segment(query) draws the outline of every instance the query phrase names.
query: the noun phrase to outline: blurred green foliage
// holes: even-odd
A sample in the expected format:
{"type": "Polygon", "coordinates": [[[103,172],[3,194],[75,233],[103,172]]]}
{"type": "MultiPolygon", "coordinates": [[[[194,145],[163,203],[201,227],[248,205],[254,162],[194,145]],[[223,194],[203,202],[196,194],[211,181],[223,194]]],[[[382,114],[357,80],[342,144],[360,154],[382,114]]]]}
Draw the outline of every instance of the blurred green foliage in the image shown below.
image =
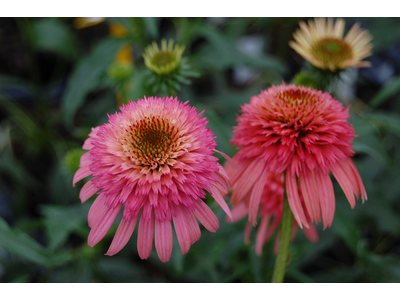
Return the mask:
{"type": "MultiPolygon", "coordinates": [[[[154,95],[146,84],[146,69],[141,56],[143,49],[153,41],[172,38],[178,43],[187,45],[183,55],[190,63],[191,71],[201,74],[176,92],[179,99],[196,106],[209,120],[208,125],[217,137],[217,149],[233,156],[236,150],[229,143],[240,107],[261,90],[283,81],[290,82],[306,63],[287,45],[300,18],[110,18],[95,26],[81,29],[73,28],[73,18],[1,18],[0,41],[3,45],[0,57],[0,282],[270,282],[275,257],[273,237],[264,247],[262,257],[254,253],[255,229],[249,246],[243,243],[244,221],[233,224],[226,223],[223,211],[207,198],[220,221],[220,229],[214,234],[202,228],[202,237],[182,256],[175,236],[172,258],[168,263],[161,263],[154,250],[149,259],[143,261],[137,256],[135,232],[123,251],[112,257],[104,256],[117,227],[116,223],[103,240],[92,249],[85,243],[88,235],[87,215],[92,199],[81,205],[78,197],[82,182],[72,188],[72,175],[78,164],[73,156],[82,145],[91,128],[107,122],[107,115],[117,112],[118,91],[122,88],[109,78],[109,71],[120,48],[125,45],[132,45],[134,69],[127,73],[122,102],[154,95]],[[123,37],[110,36],[108,26],[119,22],[129,33],[123,37]]],[[[400,276],[400,60],[400,22],[397,18],[362,19],[348,18],[346,25],[347,30],[357,20],[374,35],[375,50],[371,68],[357,71],[353,82],[343,79],[344,85],[331,91],[338,99],[351,104],[350,119],[358,136],[354,141],[355,161],[367,189],[368,201],[351,210],[341,190],[335,182],[336,212],[332,227],[322,232],[321,224],[317,225],[320,241],[311,244],[300,230],[291,247],[286,282],[400,282],[400,276]],[[345,100],[339,96],[345,90],[351,94],[345,100]]]]}

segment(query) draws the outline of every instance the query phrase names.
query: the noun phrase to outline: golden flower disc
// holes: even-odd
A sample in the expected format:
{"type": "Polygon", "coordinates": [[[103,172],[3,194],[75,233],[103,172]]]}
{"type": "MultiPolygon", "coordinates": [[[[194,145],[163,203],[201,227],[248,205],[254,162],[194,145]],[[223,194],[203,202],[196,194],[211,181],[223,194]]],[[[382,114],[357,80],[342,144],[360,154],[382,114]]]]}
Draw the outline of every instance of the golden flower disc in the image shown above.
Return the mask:
{"type": "Polygon", "coordinates": [[[343,40],[335,38],[324,38],[319,41],[312,46],[311,51],[313,56],[318,60],[319,60],[325,64],[329,64],[330,63],[335,65],[339,65],[343,62],[347,60],[352,58],[353,54],[352,55],[352,50],[349,44],[343,40]]]}

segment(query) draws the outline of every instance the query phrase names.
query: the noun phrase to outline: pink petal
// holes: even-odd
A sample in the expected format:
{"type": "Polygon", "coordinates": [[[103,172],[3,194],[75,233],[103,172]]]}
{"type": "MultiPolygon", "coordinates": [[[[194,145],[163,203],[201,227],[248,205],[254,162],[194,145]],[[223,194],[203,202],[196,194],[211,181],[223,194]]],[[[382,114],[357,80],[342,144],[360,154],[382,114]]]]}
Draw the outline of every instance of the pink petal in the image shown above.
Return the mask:
{"type": "Polygon", "coordinates": [[[195,201],[195,209],[193,213],[205,228],[211,232],[216,232],[216,231],[219,227],[219,222],[217,218],[210,208],[201,200],[197,201],[195,201]]]}
{"type": "Polygon", "coordinates": [[[269,221],[269,216],[266,216],[261,219],[257,233],[256,239],[255,250],[257,255],[260,256],[262,255],[262,249],[265,242],[265,235],[268,227],[269,221]]]}
{"type": "Polygon", "coordinates": [[[155,236],[155,246],[157,253],[159,257],[162,262],[165,262],[169,261],[172,253],[173,240],[172,235],[172,229],[171,222],[167,220],[161,221],[160,221],[156,219],[155,236]]]}
{"type": "Polygon", "coordinates": [[[248,213],[248,209],[246,206],[245,202],[240,202],[237,206],[232,209],[232,219],[230,219],[226,218],[226,221],[229,222],[236,222],[240,220],[245,217],[248,213]]]}
{"type": "Polygon", "coordinates": [[[235,170],[236,172],[237,168],[237,167],[235,163],[231,157],[230,157],[226,154],[222,152],[215,149],[213,151],[220,154],[221,155],[230,163],[235,170]]]}
{"type": "Polygon", "coordinates": [[[103,238],[111,227],[119,213],[122,207],[122,203],[114,208],[106,208],[105,212],[102,216],[96,223],[91,230],[89,234],[88,241],[89,246],[93,247],[94,246],[103,238]]]}
{"type": "MultiPolygon", "coordinates": [[[[367,200],[367,194],[361,178],[357,169],[353,161],[349,158],[348,157],[347,162],[350,166],[353,171],[354,174],[357,180],[359,187],[359,188],[361,195],[362,201],[367,200]]],[[[358,195],[357,196],[358,198],[358,195]]]]}
{"type": "Polygon", "coordinates": [[[83,186],[80,192],[79,197],[82,203],[83,203],[86,201],[98,191],[99,189],[93,185],[92,181],[90,180],[83,186]]]}
{"type": "Polygon", "coordinates": [[[141,259],[146,259],[150,256],[152,249],[153,240],[154,232],[154,214],[152,208],[150,204],[146,203],[143,207],[142,212],[139,223],[138,235],[138,239],[137,243],[138,253],[141,259]]]}
{"type": "Polygon", "coordinates": [[[262,172],[265,168],[265,164],[256,159],[248,166],[248,167],[243,173],[240,179],[234,184],[234,188],[233,193],[231,199],[232,204],[236,204],[240,202],[251,188],[252,188],[254,184],[259,177],[262,172]]]}
{"type": "Polygon", "coordinates": [[[82,147],[82,149],[87,150],[91,150],[93,147],[92,142],[91,144],[92,138],[87,138],[89,139],[86,139],[82,147]]]}
{"type": "Polygon", "coordinates": [[[88,167],[83,167],[79,169],[78,169],[74,175],[73,180],[73,187],[75,187],[75,184],[79,181],[88,176],[92,174],[92,173],[88,167]]]}
{"type": "Polygon", "coordinates": [[[112,242],[106,254],[110,256],[114,255],[120,251],[126,245],[130,238],[136,226],[137,220],[139,218],[134,218],[128,221],[124,218],[123,218],[120,223],[112,242]]]}
{"type": "Polygon", "coordinates": [[[107,208],[106,203],[106,198],[105,194],[101,193],[100,193],[91,206],[88,213],[88,225],[91,229],[93,226],[97,221],[97,220],[101,215],[103,211],[103,210],[107,208]]]}
{"type": "Polygon", "coordinates": [[[351,184],[351,181],[349,180],[347,175],[343,170],[338,164],[332,164],[330,169],[332,173],[341,187],[346,196],[347,199],[350,204],[351,208],[354,208],[356,204],[355,199],[353,192],[353,188],[351,184]]]}
{"type": "Polygon", "coordinates": [[[356,177],[350,164],[349,161],[351,161],[351,159],[339,161],[337,162],[337,166],[341,168],[345,175],[348,181],[350,182],[351,186],[352,189],[357,198],[360,194],[361,191],[356,177]]]}
{"type": "Polygon", "coordinates": [[[299,178],[299,181],[302,194],[307,211],[312,221],[319,222],[321,217],[320,210],[319,197],[318,190],[316,186],[314,176],[312,172],[307,167],[305,169],[299,178]]]}
{"type": "Polygon", "coordinates": [[[243,173],[254,160],[255,159],[249,159],[245,160],[242,160],[238,162],[236,162],[237,168],[237,170],[235,170],[231,164],[227,164],[225,168],[227,174],[230,181],[231,185],[235,185],[236,181],[237,181],[241,178],[243,173]]]}
{"type": "Polygon", "coordinates": [[[308,228],[308,223],[304,214],[299,195],[298,190],[295,174],[291,174],[291,172],[287,171],[286,174],[286,188],[288,200],[290,207],[297,222],[300,227],[303,228],[303,225],[308,228]]]}
{"type": "Polygon", "coordinates": [[[319,238],[318,235],[317,231],[313,224],[310,224],[312,225],[308,228],[304,228],[303,230],[305,235],[309,241],[313,242],[317,242],[319,238]]]}
{"type": "Polygon", "coordinates": [[[254,185],[253,190],[252,188],[249,204],[249,223],[250,221],[253,225],[256,225],[256,221],[257,213],[259,205],[263,190],[267,180],[268,174],[269,173],[267,168],[264,168],[264,169],[254,185]]]}
{"type": "Polygon", "coordinates": [[[228,206],[223,198],[217,189],[213,186],[214,187],[211,187],[209,192],[214,199],[220,206],[229,217],[232,218],[232,215],[228,206]]]}
{"type": "Polygon", "coordinates": [[[91,153],[90,151],[85,153],[81,156],[80,160],[80,164],[79,167],[81,168],[85,166],[87,166],[93,161],[89,158],[91,157],[91,153]]]}
{"type": "Polygon", "coordinates": [[[319,196],[323,222],[325,230],[328,226],[330,227],[333,221],[335,209],[335,197],[332,182],[329,176],[324,174],[321,172],[316,172],[316,183],[318,187],[319,196]]]}
{"type": "Polygon", "coordinates": [[[186,254],[189,250],[191,245],[191,239],[189,229],[186,218],[185,219],[185,214],[184,210],[185,208],[180,205],[177,205],[173,206],[173,220],[175,229],[180,247],[181,248],[182,254],[186,254]]]}
{"type": "Polygon", "coordinates": [[[189,227],[189,232],[191,239],[191,244],[193,244],[200,239],[201,235],[201,232],[198,224],[195,217],[192,212],[191,213],[187,208],[185,216],[189,227]]]}

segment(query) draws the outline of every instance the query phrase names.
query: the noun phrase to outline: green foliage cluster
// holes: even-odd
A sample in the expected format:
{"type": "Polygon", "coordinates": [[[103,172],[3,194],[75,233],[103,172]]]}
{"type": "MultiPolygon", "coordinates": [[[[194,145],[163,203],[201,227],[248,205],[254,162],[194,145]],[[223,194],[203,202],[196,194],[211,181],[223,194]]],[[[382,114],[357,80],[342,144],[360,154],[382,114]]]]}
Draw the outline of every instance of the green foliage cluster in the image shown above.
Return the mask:
{"type": "MultiPolygon", "coordinates": [[[[122,87],[115,82],[124,80],[124,98],[134,100],[147,96],[172,94],[172,89],[181,101],[189,100],[209,121],[208,125],[217,137],[218,149],[233,157],[235,150],[229,143],[239,108],[252,97],[275,83],[290,82],[305,63],[287,44],[300,19],[270,18],[113,18],[95,26],[77,30],[71,18],[19,18],[0,21],[8,26],[0,26],[0,40],[5,50],[0,55],[1,62],[10,61],[0,70],[0,282],[270,282],[275,258],[273,252],[275,236],[265,244],[261,258],[254,253],[255,229],[249,246],[243,243],[245,220],[232,224],[226,222],[224,213],[216,206],[211,205],[220,221],[220,229],[214,234],[202,228],[202,235],[186,255],[182,255],[175,235],[172,257],[168,263],[161,263],[154,250],[149,259],[144,261],[138,257],[136,247],[136,232],[122,251],[112,258],[104,255],[117,228],[117,222],[102,241],[92,249],[87,244],[87,215],[92,199],[81,205],[78,194],[83,182],[72,188],[72,178],[83,142],[92,128],[107,122],[107,115],[117,112],[117,91],[122,87]],[[147,44],[172,37],[180,45],[186,45],[183,67],[190,82],[183,77],[166,80],[150,76],[141,56],[147,44]],[[125,44],[133,45],[134,69],[112,69],[117,51],[125,44]],[[107,25],[113,22],[123,24],[130,33],[124,38],[109,37],[107,25]],[[16,43],[8,44],[3,41],[8,37],[16,43]],[[19,61],[12,52],[21,53],[19,61]],[[172,85],[180,83],[180,89],[172,85]]],[[[355,162],[367,189],[368,201],[352,210],[339,186],[335,182],[336,212],[332,227],[323,231],[321,224],[317,225],[320,240],[311,244],[300,230],[291,246],[290,259],[285,280],[289,282],[400,282],[400,66],[392,62],[394,72],[379,83],[372,82],[370,74],[380,70],[373,60],[370,71],[358,70],[352,83],[343,76],[341,84],[329,87],[338,100],[351,103],[350,120],[358,136],[354,142],[355,162]],[[353,92],[345,99],[340,99],[344,88],[353,92]]],[[[358,21],[374,35],[375,52],[379,59],[387,49],[399,49],[400,23],[398,19],[346,19],[347,27],[358,21]]],[[[295,79],[310,84],[311,76],[295,79]]]]}

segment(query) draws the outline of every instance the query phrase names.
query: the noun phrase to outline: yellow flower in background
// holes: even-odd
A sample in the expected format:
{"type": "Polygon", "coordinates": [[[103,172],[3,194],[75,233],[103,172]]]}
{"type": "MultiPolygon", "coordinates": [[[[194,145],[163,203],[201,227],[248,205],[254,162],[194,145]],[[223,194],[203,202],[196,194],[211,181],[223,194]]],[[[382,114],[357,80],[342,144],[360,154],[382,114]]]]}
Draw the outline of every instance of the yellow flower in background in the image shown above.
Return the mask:
{"type": "Polygon", "coordinates": [[[79,29],[80,29],[96,25],[103,22],[106,19],[103,17],[78,17],[74,19],[73,24],[74,28],[79,29]]]}
{"type": "Polygon", "coordinates": [[[156,42],[154,42],[145,49],[143,56],[145,64],[149,69],[160,75],[168,74],[174,71],[178,67],[180,63],[181,57],[185,49],[185,46],[181,46],[177,44],[174,45],[174,42],[171,38],[168,43],[164,38],[161,42],[161,48],[160,50],[156,42]]]}
{"type": "Polygon", "coordinates": [[[305,59],[315,66],[321,69],[327,69],[334,71],[354,67],[362,68],[370,66],[370,62],[361,60],[371,55],[372,44],[371,43],[372,37],[367,30],[361,30],[358,23],[353,26],[343,39],[345,23],[344,19],[338,19],[334,23],[332,19],[317,18],[307,24],[303,22],[299,23],[300,28],[293,35],[295,41],[290,41],[289,44],[293,49],[305,59]]]}
{"type": "MultiPolygon", "coordinates": [[[[121,47],[118,51],[115,58],[115,63],[125,63],[130,62],[133,64],[134,60],[133,53],[133,49],[131,44],[128,44],[121,47]]],[[[105,21],[105,18],[95,17],[79,17],[75,18],[73,24],[76,29],[80,29],[96,25],[105,21]]],[[[112,23],[108,24],[110,36],[114,37],[119,38],[127,37],[129,33],[128,29],[120,23],[112,23]]]]}
{"type": "MultiPolygon", "coordinates": [[[[127,43],[120,48],[116,54],[113,63],[109,68],[107,72],[112,81],[117,84],[116,91],[117,104],[120,106],[127,101],[127,90],[129,87],[129,79],[133,72],[134,68],[134,64],[133,47],[131,43],[127,43]]],[[[108,23],[109,32],[111,37],[119,38],[123,38],[129,36],[129,31],[126,27],[119,23],[116,22],[112,23],[108,23]]],[[[99,24],[105,20],[105,18],[75,18],[73,24],[76,29],[79,29],[99,24]]]]}
{"type": "MultiPolygon", "coordinates": [[[[122,46],[118,51],[115,58],[115,62],[117,63],[121,63],[134,62],[133,53],[133,49],[131,44],[127,44],[127,45],[122,46]]],[[[119,23],[111,23],[109,26],[110,36],[114,37],[121,38],[128,36],[129,32],[126,27],[125,27],[119,23]]]]}

